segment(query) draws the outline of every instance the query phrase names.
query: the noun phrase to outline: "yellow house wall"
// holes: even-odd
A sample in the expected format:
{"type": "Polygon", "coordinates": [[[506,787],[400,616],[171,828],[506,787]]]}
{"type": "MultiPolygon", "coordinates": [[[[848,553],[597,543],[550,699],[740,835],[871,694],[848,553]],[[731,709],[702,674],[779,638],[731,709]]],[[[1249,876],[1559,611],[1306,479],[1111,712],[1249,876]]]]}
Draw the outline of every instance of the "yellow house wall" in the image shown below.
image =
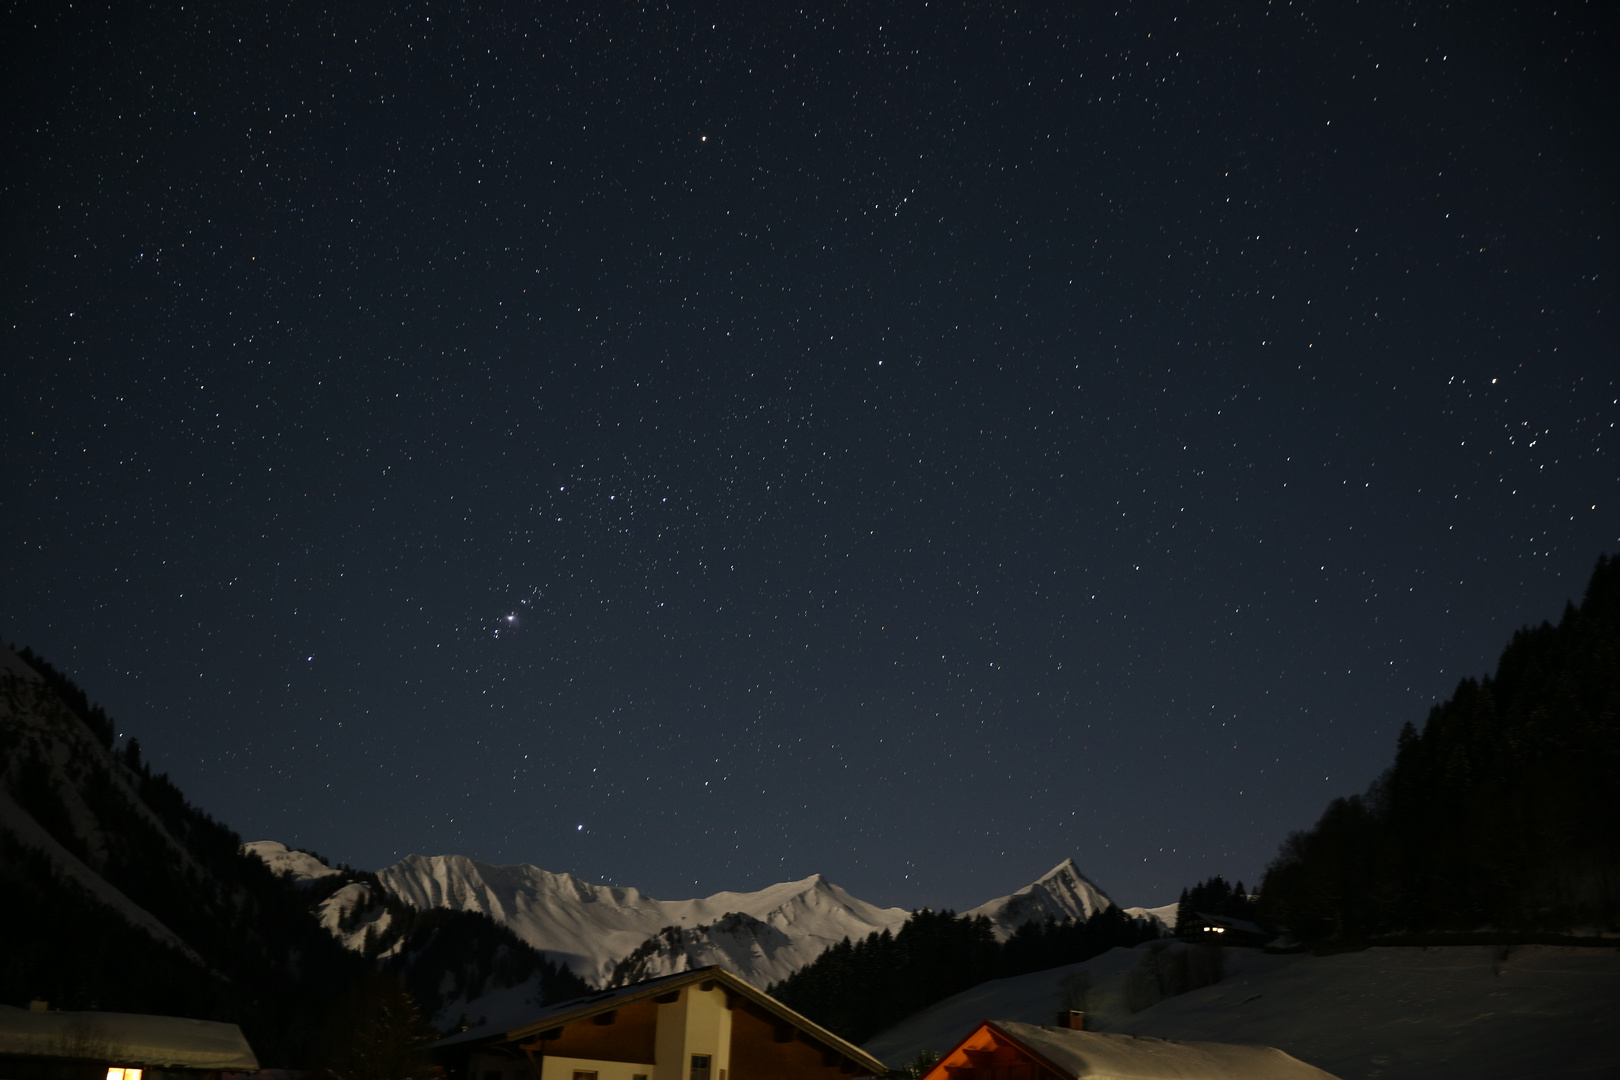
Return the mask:
{"type": "Polygon", "coordinates": [[[679,999],[672,1003],[659,1005],[655,1069],[652,1080],[689,1080],[688,1065],[692,1054],[705,1054],[711,1057],[711,1080],[729,1079],[732,1018],[723,989],[704,991],[694,984],[681,988],[679,999]]]}
{"type": "Polygon", "coordinates": [[[575,1070],[595,1072],[598,1080],[633,1080],[634,1076],[648,1076],[653,1067],[643,1064],[548,1056],[543,1059],[540,1080],[573,1080],[575,1070]]]}

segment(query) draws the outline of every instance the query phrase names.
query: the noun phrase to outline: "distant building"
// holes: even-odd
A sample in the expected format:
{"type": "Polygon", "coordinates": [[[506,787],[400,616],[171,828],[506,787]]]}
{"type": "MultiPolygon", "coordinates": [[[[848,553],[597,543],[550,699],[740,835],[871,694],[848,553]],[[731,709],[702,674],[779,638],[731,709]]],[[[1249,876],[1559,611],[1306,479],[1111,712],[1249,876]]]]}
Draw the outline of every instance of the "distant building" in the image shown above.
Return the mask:
{"type": "Polygon", "coordinates": [[[1262,947],[1276,936],[1266,932],[1253,922],[1222,915],[1214,915],[1200,912],[1195,914],[1194,924],[1187,936],[1189,940],[1232,946],[1262,947]]]}
{"type": "Polygon", "coordinates": [[[28,1010],[0,1005],[0,1080],[217,1080],[220,1073],[255,1073],[260,1069],[255,1055],[236,1024],[164,1016],[90,1011],[49,1011],[41,1001],[28,1010]]]}
{"type": "Polygon", "coordinates": [[[434,1043],[433,1054],[452,1080],[830,1080],[886,1074],[884,1064],[723,969],[712,967],[656,978],[539,1009],[519,1022],[470,1030],[434,1043]]]}
{"type": "Polygon", "coordinates": [[[1009,1021],[984,1022],[926,1073],[923,1080],[1079,1080],[1090,1077],[1124,1080],[1337,1080],[1331,1075],[1272,1047],[1201,1042],[1187,1042],[1032,1025],[1009,1021]]]}

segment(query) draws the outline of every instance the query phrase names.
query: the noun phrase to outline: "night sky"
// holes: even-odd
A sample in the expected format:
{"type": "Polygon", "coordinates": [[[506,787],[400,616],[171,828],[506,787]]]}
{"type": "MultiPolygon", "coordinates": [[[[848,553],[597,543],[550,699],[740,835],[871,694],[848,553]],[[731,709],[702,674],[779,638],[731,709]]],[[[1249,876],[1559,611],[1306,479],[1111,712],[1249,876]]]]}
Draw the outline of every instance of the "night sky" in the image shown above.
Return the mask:
{"type": "Polygon", "coordinates": [[[0,635],[69,671],[192,799],[250,839],[273,838],[371,869],[413,852],[530,863],[674,899],[823,873],[866,900],[964,908],[1018,887],[1069,855],[1122,904],[1159,904],[1213,872],[1255,883],[1280,841],[1389,764],[1399,727],[1492,666],[1515,627],[1560,615],[1602,552],[1618,552],[1615,32],[1605,3],[1272,3],[723,5],[279,4],[245,3],[11,5],[2,21],[4,249],[0,275],[0,635]]]}

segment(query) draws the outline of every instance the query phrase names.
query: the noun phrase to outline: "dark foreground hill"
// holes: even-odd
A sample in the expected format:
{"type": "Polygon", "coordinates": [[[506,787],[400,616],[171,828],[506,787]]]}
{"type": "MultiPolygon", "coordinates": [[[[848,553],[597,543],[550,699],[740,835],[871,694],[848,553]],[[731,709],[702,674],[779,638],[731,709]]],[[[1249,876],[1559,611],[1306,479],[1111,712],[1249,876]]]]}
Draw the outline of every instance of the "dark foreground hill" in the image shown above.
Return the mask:
{"type": "Polygon", "coordinates": [[[298,895],[259,861],[240,854],[237,835],[188,803],[169,779],[148,769],[134,743],[114,754],[111,725],[71,683],[37,658],[0,649],[0,888],[5,910],[0,922],[0,1001],[15,1005],[41,998],[57,1008],[161,1013],[238,1022],[267,1064],[305,1060],[310,1039],[334,994],[355,979],[365,962],[343,949],[313,921],[298,895]]]}
{"type": "Polygon", "coordinates": [[[1265,876],[1261,914],[1308,944],[1401,938],[1441,940],[1448,934],[1494,934],[1522,940],[1532,934],[1583,936],[1620,930],[1620,560],[1600,558],[1580,606],[1567,605],[1560,622],[1521,629],[1502,654],[1494,676],[1464,680],[1450,700],[1433,708],[1421,733],[1408,723],[1400,736],[1394,765],[1364,795],[1334,800],[1313,829],[1291,835],[1265,876]]]}

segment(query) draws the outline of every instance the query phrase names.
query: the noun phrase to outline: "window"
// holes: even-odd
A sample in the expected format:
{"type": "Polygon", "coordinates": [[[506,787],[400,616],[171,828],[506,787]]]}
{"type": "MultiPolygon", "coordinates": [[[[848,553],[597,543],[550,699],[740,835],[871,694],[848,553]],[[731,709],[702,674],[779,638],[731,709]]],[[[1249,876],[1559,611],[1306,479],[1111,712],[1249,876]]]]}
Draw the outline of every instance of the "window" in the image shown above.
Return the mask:
{"type": "Polygon", "coordinates": [[[711,1080],[711,1057],[707,1055],[699,1055],[693,1054],[691,1058],[690,1080],[711,1080]]]}
{"type": "Polygon", "coordinates": [[[597,1071],[591,1071],[575,1070],[573,1073],[573,1080],[597,1080],[598,1076],[597,1071]]]}
{"type": "Polygon", "coordinates": [[[106,1076],[106,1080],[141,1080],[142,1070],[138,1068],[109,1067],[106,1076]]]}

